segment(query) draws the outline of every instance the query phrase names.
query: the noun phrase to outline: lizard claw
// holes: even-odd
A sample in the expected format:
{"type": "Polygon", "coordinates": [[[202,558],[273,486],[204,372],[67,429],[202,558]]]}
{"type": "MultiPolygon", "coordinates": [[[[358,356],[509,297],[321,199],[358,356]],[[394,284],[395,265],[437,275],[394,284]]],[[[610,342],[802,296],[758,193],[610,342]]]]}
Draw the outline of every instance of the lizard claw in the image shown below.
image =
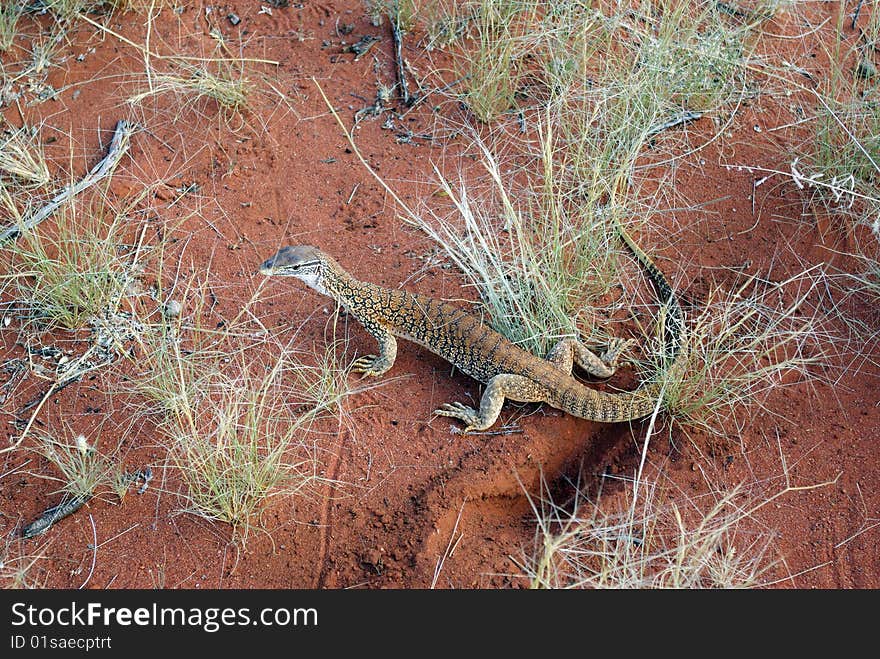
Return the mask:
{"type": "Polygon", "coordinates": [[[383,374],[388,368],[382,368],[380,362],[380,357],[376,355],[367,355],[357,359],[352,363],[351,368],[353,372],[362,374],[366,376],[377,376],[383,374]]]}
{"type": "Polygon", "coordinates": [[[465,433],[478,428],[481,424],[477,411],[462,403],[457,402],[453,403],[446,403],[434,411],[435,415],[456,418],[467,424],[462,432],[465,433]]]}
{"type": "Polygon", "coordinates": [[[638,342],[634,339],[626,339],[616,338],[609,341],[607,349],[603,352],[600,358],[606,365],[613,369],[617,366],[618,359],[633,345],[638,342]]]}

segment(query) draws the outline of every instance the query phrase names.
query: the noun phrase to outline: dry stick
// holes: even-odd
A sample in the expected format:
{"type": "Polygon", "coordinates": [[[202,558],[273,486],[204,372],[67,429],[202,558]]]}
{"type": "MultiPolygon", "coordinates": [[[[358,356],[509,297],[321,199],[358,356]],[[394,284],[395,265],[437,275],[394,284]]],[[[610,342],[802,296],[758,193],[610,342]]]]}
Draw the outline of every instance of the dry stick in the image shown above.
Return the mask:
{"type": "Polygon", "coordinates": [[[97,541],[96,527],[92,515],[89,513],[89,519],[92,527],[93,535],[93,540],[92,547],[93,553],[91,567],[88,576],[79,589],[83,589],[90,580],[93,574],[96,563],[97,551],[98,546],[97,541]]]}
{"type": "Polygon", "coordinates": [[[418,217],[383,179],[377,174],[365,159],[356,145],[352,137],[316,79],[312,77],[314,83],[318,89],[325,103],[342,130],[354,153],[362,164],[399,206],[402,209],[412,218],[418,217]]]}
{"type": "MultiPolygon", "coordinates": [[[[128,39],[109,28],[89,18],[84,14],[80,14],[77,18],[84,20],[102,31],[139,50],[153,59],[201,62],[229,62],[231,58],[219,58],[189,57],[178,55],[162,55],[151,51],[146,47],[136,43],[128,39]]],[[[280,61],[254,58],[240,58],[241,62],[261,63],[276,66],[280,65],[280,61]]]]}
{"type": "Polygon", "coordinates": [[[655,423],[663,404],[667,381],[664,379],[661,389],[658,395],[654,410],[653,410],[643,444],[639,466],[633,483],[633,498],[630,512],[629,523],[632,524],[634,519],[639,486],[643,475],[649,443],[654,430],[655,423]]]}
{"type": "Polygon", "coordinates": [[[155,0],[151,0],[151,3],[147,13],[146,32],[143,54],[144,61],[149,90],[152,94],[154,90],[152,70],[150,62],[150,42],[152,33],[153,19],[154,18],[153,13],[155,6],[155,0]]]}
{"type": "MultiPolygon", "coordinates": [[[[436,566],[430,588],[433,589],[435,588],[444,564],[447,557],[451,557],[452,553],[459,542],[457,540],[454,547],[453,544],[459,523],[461,519],[464,507],[468,501],[466,497],[461,506],[453,528],[450,537],[446,550],[439,560],[436,566]]],[[[459,541],[462,536],[459,536],[459,541]]]]}
{"type": "Polygon", "coordinates": [[[35,520],[22,529],[21,536],[26,539],[34,537],[43,533],[55,523],[77,511],[92,498],[93,493],[88,493],[75,496],[47,509],[35,520]]]}
{"type": "Polygon", "coordinates": [[[854,13],[852,17],[851,29],[855,29],[857,24],[860,13],[864,3],[864,0],[859,0],[858,4],[854,13]]]}
{"type": "Polygon", "coordinates": [[[59,382],[55,381],[50,387],[41,399],[29,419],[28,423],[16,442],[13,444],[0,450],[0,454],[15,450],[23,441],[29,432],[34,422],[37,415],[48,398],[57,390],[59,382]]]}
{"type": "Polygon", "coordinates": [[[693,111],[684,111],[671,119],[653,126],[647,131],[646,135],[647,139],[668,129],[681,125],[686,124],[699,119],[703,116],[703,112],[693,111]]]}
{"type": "Polygon", "coordinates": [[[395,16],[390,21],[395,50],[395,55],[398,81],[401,87],[402,99],[406,106],[411,107],[416,101],[416,97],[411,97],[409,92],[404,69],[402,47],[402,34],[395,16]]]}
{"type": "Polygon", "coordinates": [[[120,120],[117,125],[106,156],[97,164],[78,182],[71,186],[66,186],[52,198],[48,204],[18,224],[5,228],[0,234],[0,244],[17,237],[26,230],[32,229],[52,214],[65,202],[110,174],[127,151],[129,147],[130,138],[135,132],[135,126],[126,120],[120,120]]]}

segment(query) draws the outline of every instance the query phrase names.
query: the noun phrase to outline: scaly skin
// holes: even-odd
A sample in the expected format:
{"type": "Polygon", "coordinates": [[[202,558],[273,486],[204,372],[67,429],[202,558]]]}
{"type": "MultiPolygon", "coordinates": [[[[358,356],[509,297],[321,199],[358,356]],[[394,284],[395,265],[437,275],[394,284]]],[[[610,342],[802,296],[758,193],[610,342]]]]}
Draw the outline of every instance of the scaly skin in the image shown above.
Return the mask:
{"type": "MultiPolygon", "coordinates": [[[[562,339],[544,360],[520,348],[484,324],[479,318],[449,304],[423,295],[389,289],[355,279],[332,258],[311,246],[284,247],[260,267],[264,275],[296,276],[319,292],[333,298],[360,322],[379,344],[379,354],[362,357],[355,361],[353,370],[372,376],[382,375],[392,367],[397,353],[396,337],[413,341],[441,357],[475,379],[487,385],[481,399],[479,411],[460,403],[443,404],[435,414],[461,419],[466,425],[464,432],[487,429],[495,423],[505,399],[523,402],[543,402],[577,417],[608,423],[630,421],[653,413],[660,392],[658,384],[648,384],[632,392],[608,393],[592,390],[571,376],[573,363],[600,379],[610,377],[615,371],[618,358],[631,341],[615,340],[602,355],[596,355],[575,339],[562,339]]],[[[621,226],[617,225],[621,237],[646,270],[667,310],[665,338],[669,359],[679,358],[683,327],[682,311],[667,280],[646,254],[638,247],[621,226]]]]}

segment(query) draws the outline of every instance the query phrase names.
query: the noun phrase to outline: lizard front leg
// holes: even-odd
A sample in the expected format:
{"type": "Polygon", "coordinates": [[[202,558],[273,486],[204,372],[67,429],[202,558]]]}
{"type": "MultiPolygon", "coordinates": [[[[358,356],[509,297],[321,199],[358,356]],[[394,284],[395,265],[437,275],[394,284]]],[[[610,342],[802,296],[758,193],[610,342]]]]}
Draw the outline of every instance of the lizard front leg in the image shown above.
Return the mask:
{"type": "Polygon", "coordinates": [[[379,376],[387,372],[393,365],[396,359],[397,349],[396,337],[388,330],[378,323],[373,322],[369,323],[364,322],[365,329],[377,340],[379,347],[379,355],[366,355],[355,360],[352,365],[352,371],[370,376],[379,376]]]}
{"type": "Polygon", "coordinates": [[[460,403],[450,403],[444,404],[433,413],[442,416],[457,418],[465,423],[464,433],[474,430],[479,431],[489,429],[496,421],[506,398],[520,402],[541,402],[546,400],[548,393],[546,389],[532,380],[523,376],[512,374],[499,374],[490,379],[481,398],[479,411],[460,403]]]}

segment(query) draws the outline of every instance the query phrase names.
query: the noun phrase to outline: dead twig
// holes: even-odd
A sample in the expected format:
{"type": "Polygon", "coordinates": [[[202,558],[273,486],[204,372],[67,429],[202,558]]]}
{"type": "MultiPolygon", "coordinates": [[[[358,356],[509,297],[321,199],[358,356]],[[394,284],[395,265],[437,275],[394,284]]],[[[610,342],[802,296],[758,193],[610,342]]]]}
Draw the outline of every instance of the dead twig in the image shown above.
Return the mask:
{"type": "Polygon", "coordinates": [[[405,74],[402,47],[402,32],[395,17],[390,20],[394,46],[397,74],[398,82],[400,86],[403,103],[408,107],[412,107],[418,98],[410,95],[405,74]]]}
{"type": "Polygon", "coordinates": [[[96,527],[92,515],[89,513],[89,518],[93,533],[93,543],[90,545],[93,552],[91,567],[88,576],[79,589],[83,589],[90,580],[93,574],[96,563],[97,551],[98,546],[97,541],[96,527]]]}
{"type": "Polygon", "coordinates": [[[430,589],[435,588],[446,559],[451,556],[464,534],[456,536],[457,531],[467,499],[465,498],[461,506],[450,536],[449,542],[444,553],[439,559],[436,565],[430,589]]]}
{"type": "Polygon", "coordinates": [[[117,125],[105,157],[100,161],[78,182],[71,186],[66,186],[53,197],[44,207],[15,225],[6,227],[0,234],[0,244],[16,238],[24,232],[32,229],[55,212],[61,205],[84,190],[111,174],[123,156],[128,151],[131,136],[135,133],[136,128],[133,124],[125,120],[120,120],[117,125]]]}
{"type": "Polygon", "coordinates": [[[92,493],[75,496],[47,509],[35,520],[23,528],[21,534],[23,538],[31,538],[41,534],[47,530],[54,524],[77,511],[93,497],[92,493]]]}
{"type": "Polygon", "coordinates": [[[686,124],[699,119],[703,116],[703,112],[691,111],[683,111],[674,117],[664,122],[652,126],[647,132],[646,137],[650,138],[666,130],[677,126],[686,124]]]}

